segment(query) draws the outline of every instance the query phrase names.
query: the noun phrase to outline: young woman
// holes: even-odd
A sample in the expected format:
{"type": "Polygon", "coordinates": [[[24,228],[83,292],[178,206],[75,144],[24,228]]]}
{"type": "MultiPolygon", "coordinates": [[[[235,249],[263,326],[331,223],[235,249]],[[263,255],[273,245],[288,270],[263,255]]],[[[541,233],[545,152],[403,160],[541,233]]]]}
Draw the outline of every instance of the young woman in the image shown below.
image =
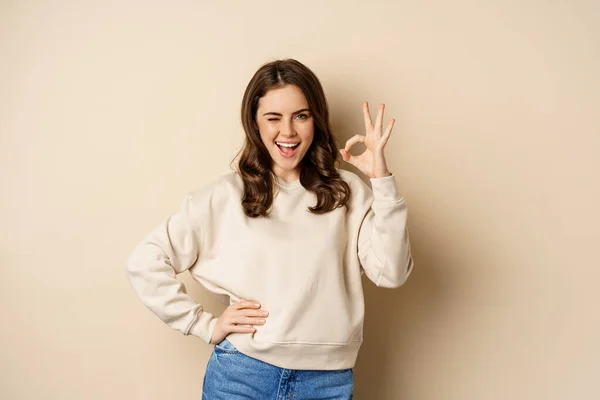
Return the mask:
{"type": "Polygon", "coordinates": [[[250,80],[243,97],[241,117],[246,137],[235,171],[222,175],[203,187],[189,192],[184,198],[179,210],[163,221],[134,249],[127,262],[127,270],[132,287],[145,305],[168,325],[186,335],[194,335],[215,346],[204,376],[203,399],[351,399],[354,385],[353,369],[363,338],[364,303],[361,277],[363,273],[379,287],[396,288],[403,284],[413,269],[407,224],[407,204],[397,190],[395,178],[386,165],[384,149],[392,131],[394,119],[383,129],[384,105],[380,106],[373,124],[367,102],[363,106],[366,134],[351,137],[339,152],[344,160],[354,165],[370,179],[371,189],[354,173],[336,167],[338,151],[330,124],[327,102],[320,82],[311,70],[297,60],[285,59],[264,64],[250,80]],[[191,299],[175,275],[187,271],[209,291],[229,298],[229,307],[217,318],[191,299]],[[361,141],[367,149],[359,156],[350,155],[350,148],[361,141]]]}

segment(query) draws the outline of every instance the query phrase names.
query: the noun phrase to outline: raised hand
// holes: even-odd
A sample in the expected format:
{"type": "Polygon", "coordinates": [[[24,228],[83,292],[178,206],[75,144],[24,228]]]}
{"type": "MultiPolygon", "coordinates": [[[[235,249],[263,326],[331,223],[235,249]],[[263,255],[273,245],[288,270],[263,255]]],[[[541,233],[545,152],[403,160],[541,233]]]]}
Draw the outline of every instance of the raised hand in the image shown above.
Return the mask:
{"type": "Polygon", "coordinates": [[[385,105],[381,103],[374,126],[370,115],[368,103],[366,101],[363,105],[363,110],[365,126],[365,135],[356,135],[350,138],[345,144],[345,148],[339,150],[344,160],[355,166],[362,172],[371,178],[377,178],[391,175],[387,167],[384,154],[384,148],[388,141],[396,119],[392,119],[387,126],[385,132],[382,132],[383,118],[385,105]],[[364,143],[366,150],[361,154],[357,156],[350,154],[350,150],[355,143],[364,143]]]}

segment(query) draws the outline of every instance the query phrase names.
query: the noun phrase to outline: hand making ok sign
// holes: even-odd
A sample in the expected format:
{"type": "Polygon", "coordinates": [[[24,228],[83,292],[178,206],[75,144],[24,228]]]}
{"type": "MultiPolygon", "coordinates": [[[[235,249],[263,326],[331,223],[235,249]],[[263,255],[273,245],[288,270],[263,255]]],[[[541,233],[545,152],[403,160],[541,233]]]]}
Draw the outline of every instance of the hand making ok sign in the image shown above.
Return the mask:
{"type": "Polygon", "coordinates": [[[387,167],[384,154],[384,148],[387,143],[396,119],[392,119],[387,126],[385,132],[382,132],[383,117],[385,105],[381,104],[376,118],[375,125],[373,125],[367,101],[363,105],[363,107],[366,135],[356,135],[350,138],[345,144],[345,148],[339,150],[344,160],[355,166],[362,172],[371,178],[377,178],[391,175],[387,167]],[[364,143],[366,149],[362,154],[355,156],[349,153],[352,146],[360,142],[364,143]]]}

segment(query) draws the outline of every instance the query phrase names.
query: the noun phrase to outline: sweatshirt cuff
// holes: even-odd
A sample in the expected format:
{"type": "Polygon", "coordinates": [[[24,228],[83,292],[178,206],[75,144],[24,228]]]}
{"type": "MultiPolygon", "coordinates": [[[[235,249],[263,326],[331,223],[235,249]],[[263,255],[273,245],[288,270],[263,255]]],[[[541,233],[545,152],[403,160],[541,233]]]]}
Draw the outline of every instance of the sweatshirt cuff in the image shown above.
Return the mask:
{"type": "Polygon", "coordinates": [[[200,338],[209,344],[213,334],[217,320],[211,313],[204,311],[200,311],[197,321],[194,323],[189,332],[189,334],[200,338]]]}
{"type": "Polygon", "coordinates": [[[376,178],[370,178],[373,194],[374,201],[389,202],[396,202],[403,199],[403,196],[400,195],[397,190],[397,186],[394,173],[392,175],[376,178]]]}

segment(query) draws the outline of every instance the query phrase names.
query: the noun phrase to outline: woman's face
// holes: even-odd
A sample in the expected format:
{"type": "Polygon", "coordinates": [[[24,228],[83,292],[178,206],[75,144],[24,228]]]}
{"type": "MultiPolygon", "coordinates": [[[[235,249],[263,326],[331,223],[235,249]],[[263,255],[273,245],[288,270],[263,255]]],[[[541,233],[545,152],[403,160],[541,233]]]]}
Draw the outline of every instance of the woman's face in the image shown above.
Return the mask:
{"type": "Polygon", "coordinates": [[[314,121],[305,97],[301,90],[296,85],[286,85],[286,86],[268,91],[259,101],[255,119],[263,142],[270,154],[273,162],[272,167],[275,174],[287,181],[299,179],[299,164],[311,145],[314,134],[314,121]]]}

